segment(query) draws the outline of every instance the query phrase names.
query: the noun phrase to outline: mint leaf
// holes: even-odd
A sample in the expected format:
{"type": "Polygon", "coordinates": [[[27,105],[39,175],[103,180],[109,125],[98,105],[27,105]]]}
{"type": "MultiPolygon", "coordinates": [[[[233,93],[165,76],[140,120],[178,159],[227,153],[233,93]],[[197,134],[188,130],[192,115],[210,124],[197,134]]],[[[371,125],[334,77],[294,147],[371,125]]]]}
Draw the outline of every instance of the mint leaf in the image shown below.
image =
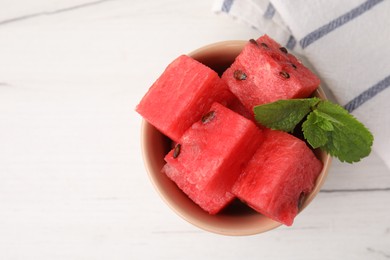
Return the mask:
{"type": "Polygon", "coordinates": [[[328,141],[328,129],[330,129],[334,126],[330,127],[329,122],[322,118],[318,115],[317,111],[313,111],[307,116],[307,120],[302,124],[302,128],[304,135],[304,137],[313,148],[317,148],[325,145],[328,141]]]}
{"type": "Polygon", "coordinates": [[[315,113],[317,117],[316,124],[322,129],[326,131],[333,131],[334,129],[332,122],[336,122],[333,119],[326,114],[318,111],[319,110],[314,110],[313,112],[315,113]]]}
{"type": "Polygon", "coordinates": [[[341,162],[347,162],[351,163],[360,161],[360,159],[369,155],[371,151],[371,147],[373,143],[373,136],[367,128],[346,110],[340,106],[329,101],[321,100],[317,98],[310,98],[306,99],[300,99],[282,100],[272,103],[254,107],[255,119],[261,124],[265,126],[273,129],[291,132],[299,122],[306,118],[302,125],[302,129],[304,137],[313,148],[319,148],[338,158],[341,162]]]}
{"type": "MultiPolygon", "coordinates": [[[[373,136],[367,128],[347,111],[339,105],[326,101],[321,101],[316,108],[318,112],[322,114],[327,121],[332,124],[334,130],[326,133],[328,140],[325,144],[321,145],[320,148],[326,151],[333,156],[338,157],[339,161],[352,163],[360,161],[360,159],[369,155],[371,151],[371,147],[373,143],[373,136]]],[[[309,139],[306,140],[310,143],[309,139]]]]}
{"type": "Polygon", "coordinates": [[[288,132],[292,132],[297,124],[302,121],[302,120],[312,109],[312,107],[316,106],[320,102],[320,98],[309,98],[305,99],[301,99],[281,100],[275,102],[257,106],[254,109],[255,119],[261,124],[270,128],[284,131],[288,132]]]}

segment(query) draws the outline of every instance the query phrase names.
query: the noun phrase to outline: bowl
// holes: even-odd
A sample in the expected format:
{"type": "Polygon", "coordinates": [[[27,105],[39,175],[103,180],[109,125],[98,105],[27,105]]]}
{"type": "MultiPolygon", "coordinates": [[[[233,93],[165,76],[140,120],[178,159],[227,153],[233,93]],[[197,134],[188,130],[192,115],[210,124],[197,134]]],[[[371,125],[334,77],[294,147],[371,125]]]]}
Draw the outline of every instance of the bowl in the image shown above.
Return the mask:
{"type": "MultiPolygon", "coordinates": [[[[211,215],[203,210],[185,195],[165,174],[161,173],[161,169],[165,163],[163,158],[171,148],[171,141],[150,124],[143,119],[141,133],[141,140],[144,163],[150,179],[158,193],[168,206],[182,218],[197,227],[207,231],[223,235],[236,236],[253,235],[271,230],[280,226],[281,224],[258,213],[239,202],[234,202],[221,212],[215,215],[211,215]]],[[[246,43],[246,41],[224,41],[205,46],[190,53],[190,56],[215,70],[220,74],[233,62],[235,58],[241,51],[246,43]]],[[[319,176],[311,193],[308,194],[302,204],[300,212],[311,202],[320,190],[326,178],[331,161],[331,157],[326,153],[319,150],[314,150],[315,154],[323,163],[323,169],[319,176]]],[[[327,99],[323,91],[320,87],[313,95],[323,99],[327,99]]]]}

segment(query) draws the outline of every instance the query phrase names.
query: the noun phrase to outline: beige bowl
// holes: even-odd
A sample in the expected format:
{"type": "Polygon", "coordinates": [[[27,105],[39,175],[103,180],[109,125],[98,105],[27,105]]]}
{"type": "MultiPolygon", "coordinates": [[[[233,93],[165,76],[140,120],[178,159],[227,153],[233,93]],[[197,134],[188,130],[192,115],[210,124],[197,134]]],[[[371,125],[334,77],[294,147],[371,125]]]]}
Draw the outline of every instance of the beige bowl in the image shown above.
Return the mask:
{"type": "MultiPolygon", "coordinates": [[[[241,235],[250,235],[264,232],[275,228],[282,225],[258,213],[239,203],[234,203],[221,213],[215,215],[211,215],[204,211],[187,197],[165,174],[161,173],[161,169],[164,164],[164,157],[171,147],[170,140],[144,120],[142,123],[142,149],[145,166],[152,182],[162,198],[171,208],[174,211],[184,219],[194,225],[204,230],[220,234],[236,236],[241,235]]],[[[190,56],[221,73],[234,61],[235,57],[239,54],[246,42],[244,41],[227,41],[213,44],[203,47],[190,53],[190,56]]],[[[324,166],[312,192],[306,198],[301,207],[301,211],[310,203],[319,191],[325,180],[331,161],[331,157],[325,153],[320,151],[315,151],[318,158],[323,162],[324,166]]],[[[314,95],[324,99],[326,98],[322,89],[318,89],[314,95]]]]}

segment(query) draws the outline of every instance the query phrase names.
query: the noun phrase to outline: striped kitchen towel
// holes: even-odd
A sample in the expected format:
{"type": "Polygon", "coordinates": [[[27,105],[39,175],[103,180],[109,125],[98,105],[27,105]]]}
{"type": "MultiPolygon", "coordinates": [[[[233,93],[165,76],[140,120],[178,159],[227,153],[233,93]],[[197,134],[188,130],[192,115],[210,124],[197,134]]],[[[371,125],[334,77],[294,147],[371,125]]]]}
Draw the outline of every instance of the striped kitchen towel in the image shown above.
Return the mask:
{"type": "Polygon", "coordinates": [[[374,134],[374,142],[373,149],[390,168],[390,18],[390,0],[354,0],[350,1],[328,0],[296,0],[292,1],[280,0],[216,0],[213,9],[218,13],[226,13],[256,29],[262,34],[266,33],[293,51],[307,59],[322,80],[322,84],[330,90],[338,103],[342,105],[367,126],[374,134]]]}

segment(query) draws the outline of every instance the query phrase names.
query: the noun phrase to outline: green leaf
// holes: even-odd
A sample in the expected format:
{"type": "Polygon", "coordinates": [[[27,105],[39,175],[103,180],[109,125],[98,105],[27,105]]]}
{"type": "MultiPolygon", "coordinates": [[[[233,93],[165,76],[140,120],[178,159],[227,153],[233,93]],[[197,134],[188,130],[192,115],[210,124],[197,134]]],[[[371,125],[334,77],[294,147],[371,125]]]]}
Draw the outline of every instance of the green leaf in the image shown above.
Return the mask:
{"type": "Polygon", "coordinates": [[[267,127],[284,131],[288,132],[292,132],[297,124],[302,121],[303,118],[320,102],[320,98],[308,98],[306,99],[300,99],[280,100],[272,103],[261,105],[254,107],[255,119],[261,124],[267,127]]]}
{"type": "Polygon", "coordinates": [[[327,130],[326,130],[321,126],[327,125],[322,118],[319,117],[317,111],[313,111],[307,116],[307,120],[302,124],[302,128],[304,136],[304,137],[313,148],[317,148],[325,145],[328,141],[328,137],[327,130]]]}
{"type": "Polygon", "coordinates": [[[315,111],[311,114],[315,114],[314,119],[312,118],[304,123],[305,125],[303,128],[305,138],[312,146],[312,142],[317,147],[326,151],[333,156],[337,157],[340,161],[352,163],[360,161],[360,159],[369,155],[371,151],[371,147],[373,142],[373,136],[367,128],[346,110],[340,106],[328,101],[321,101],[317,106],[315,111]],[[333,125],[330,128],[329,124],[333,125]],[[327,141],[324,143],[325,138],[327,141]]]}
{"type": "Polygon", "coordinates": [[[370,154],[374,137],[367,128],[346,110],[340,106],[329,101],[321,100],[317,98],[310,98],[306,99],[300,99],[282,100],[267,104],[254,107],[255,118],[261,124],[269,128],[290,132],[306,117],[302,125],[303,134],[308,143],[314,148],[319,148],[338,158],[341,162],[356,162],[370,154]]]}

